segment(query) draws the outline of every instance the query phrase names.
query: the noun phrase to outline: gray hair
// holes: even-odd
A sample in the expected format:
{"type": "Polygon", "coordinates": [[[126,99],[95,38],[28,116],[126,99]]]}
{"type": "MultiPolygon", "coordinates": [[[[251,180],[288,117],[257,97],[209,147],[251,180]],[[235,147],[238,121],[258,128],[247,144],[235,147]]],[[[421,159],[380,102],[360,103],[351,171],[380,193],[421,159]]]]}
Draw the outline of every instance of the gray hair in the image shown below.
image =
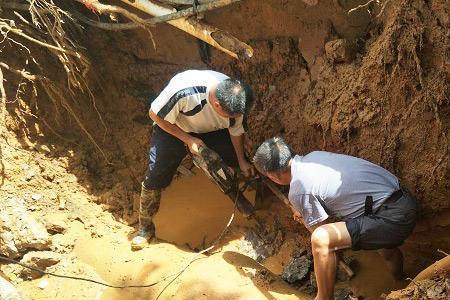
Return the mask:
{"type": "Polygon", "coordinates": [[[253,158],[253,162],[255,166],[261,173],[265,174],[268,172],[278,172],[286,170],[289,166],[289,161],[293,158],[295,154],[293,150],[286,143],[281,137],[274,137],[269,139],[268,139],[261,144],[257,150],[253,158]]]}
{"type": "Polygon", "coordinates": [[[229,78],[222,81],[217,85],[216,89],[215,94],[222,108],[227,112],[233,114],[244,114],[249,106],[253,99],[252,91],[248,85],[238,80],[229,78]]]}

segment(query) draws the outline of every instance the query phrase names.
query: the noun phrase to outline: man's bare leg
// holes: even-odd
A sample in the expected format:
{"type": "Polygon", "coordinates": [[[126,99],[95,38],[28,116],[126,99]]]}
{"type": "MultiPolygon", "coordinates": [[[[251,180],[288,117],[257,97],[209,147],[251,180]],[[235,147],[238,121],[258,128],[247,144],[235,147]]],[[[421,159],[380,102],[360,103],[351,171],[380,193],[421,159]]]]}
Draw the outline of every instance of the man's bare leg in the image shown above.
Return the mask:
{"type": "Polygon", "coordinates": [[[403,257],[402,253],[399,248],[396,248],[392,249],[382,249],[378,251],[382,255],[386,262],[389,270],[394,277],[395,279],[400,280],[405,278],[405,275],[403,271],[403,257]]]}
{"type": "Polygon", "coordinates": [[[313,257],[314,257],[314,268],[318,290],[318,293],[314,300],[328,300],[333,299],[337,260],[336,252],[337,250],[351,247],[351,238],[344,221],[322,225],[316,228],[313,232],[311,237],[313,257]]]}

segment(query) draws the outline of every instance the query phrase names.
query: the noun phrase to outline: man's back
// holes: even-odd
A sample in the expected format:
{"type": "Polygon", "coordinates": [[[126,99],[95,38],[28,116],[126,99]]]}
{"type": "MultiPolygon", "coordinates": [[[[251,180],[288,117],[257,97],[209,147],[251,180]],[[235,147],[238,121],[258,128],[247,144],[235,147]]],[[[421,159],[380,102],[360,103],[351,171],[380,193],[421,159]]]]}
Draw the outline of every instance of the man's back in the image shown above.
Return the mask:
{"type": "Polygon", "coordinates": [[[297,156],[293,159],[291,167],[292,178],[289,197],[295,207],[301,211],[308,226],[314,225],[326,219],[329,214],[345,219],[363,215],[366,196],[373,196],[374,209],[378,208],[384,200],[400,187],[397,177],[381,167],[365,160],[351,156],[321,151],[316,151],[303,156],[297,156]]]}

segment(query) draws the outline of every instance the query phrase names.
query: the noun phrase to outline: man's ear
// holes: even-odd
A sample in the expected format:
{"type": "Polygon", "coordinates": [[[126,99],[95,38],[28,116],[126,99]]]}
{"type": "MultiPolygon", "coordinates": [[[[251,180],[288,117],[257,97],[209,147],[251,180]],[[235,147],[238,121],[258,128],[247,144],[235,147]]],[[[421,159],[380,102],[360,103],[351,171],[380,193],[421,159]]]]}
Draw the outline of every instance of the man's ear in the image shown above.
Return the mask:
{"type": "Polygon", "coordinates": [[[211,101],[214,108],[219,109],[221,109],[221,106],[218,100],[216,99],[212,99],[212,101],[211,101]]]}

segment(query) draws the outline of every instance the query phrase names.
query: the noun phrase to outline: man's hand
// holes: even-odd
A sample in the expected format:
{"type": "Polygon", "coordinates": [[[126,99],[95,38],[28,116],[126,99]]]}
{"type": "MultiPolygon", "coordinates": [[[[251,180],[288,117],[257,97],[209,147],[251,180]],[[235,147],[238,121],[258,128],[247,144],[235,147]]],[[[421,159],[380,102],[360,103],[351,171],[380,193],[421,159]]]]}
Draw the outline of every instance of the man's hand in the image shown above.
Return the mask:
{"type": "Polygon", "coordinates": [[[293,213],[293,217],[294,221],[298,222],[299,223],[303,223],[302,221],[302,217],[300,213],[301,212],[296,211],[294,212],[293,213]]]}
{"type": "Polygon", "coordinates": [[[187,144],[188,147],[191,153],[195,155],[199,155],[199,148],[202,147],[206,147],[206,146],[202,140],[194,137],[191,137],[186,144],[187,144]]]}
{"type": "Polygon", "coordinates": [[[254,176],[255,172],[253,167],[248,161],[244,159],[245,160],[239,161],[239,166],[241,171],[244,175],[246,177],[254,176]]]}

